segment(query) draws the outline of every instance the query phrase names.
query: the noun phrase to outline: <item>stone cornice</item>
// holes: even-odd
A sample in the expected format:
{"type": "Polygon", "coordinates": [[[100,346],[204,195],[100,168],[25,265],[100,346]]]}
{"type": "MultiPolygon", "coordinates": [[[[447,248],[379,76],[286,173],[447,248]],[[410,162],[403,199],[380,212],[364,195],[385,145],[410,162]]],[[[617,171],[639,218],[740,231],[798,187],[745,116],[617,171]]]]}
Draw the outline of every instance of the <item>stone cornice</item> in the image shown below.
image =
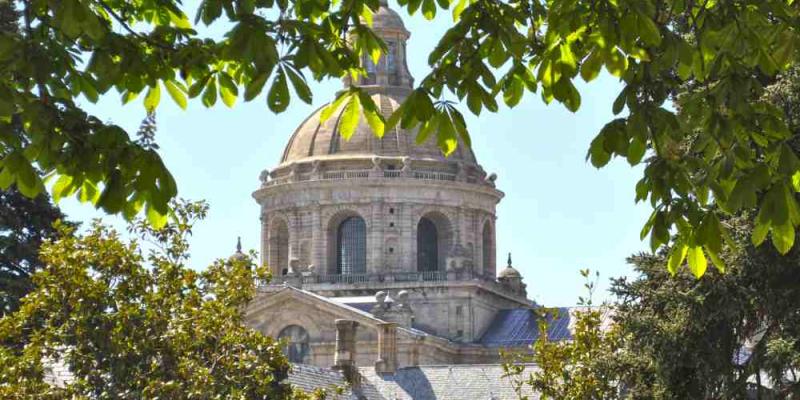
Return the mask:
{"type": "MultiPolygon", "coordinates": [[[[315,189],[338,189],[344,186],[353,187],[369,187],[404,188],[445,189],[480,194],[494,198],[497,204],[505,195],[502,191],[487,185],[464,182],[429,180],[400,177],[389,178],[381,177],[371,177],[362,179],[318,180],[294,181],[262,187],[253,192],[252,196],[259,203],[272,196],[304,190],[315,189]]],[[[319,200],[320,205],[325,203],[319,200]]]]}

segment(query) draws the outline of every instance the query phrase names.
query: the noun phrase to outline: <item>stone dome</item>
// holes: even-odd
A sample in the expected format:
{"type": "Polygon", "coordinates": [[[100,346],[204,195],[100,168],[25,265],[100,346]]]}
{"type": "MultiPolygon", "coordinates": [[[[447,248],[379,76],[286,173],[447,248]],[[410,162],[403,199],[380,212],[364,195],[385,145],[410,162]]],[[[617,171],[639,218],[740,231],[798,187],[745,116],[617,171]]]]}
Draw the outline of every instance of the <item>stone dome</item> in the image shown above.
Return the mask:
{"type": "Polygon", "coordinates": [[[510,266],[508,266],[502,270],[499,274],[499,278],[521,278],[521,275],[519,271],[518,271],[514,268],[510,266]]]}
{"type": "Polygon", "coordinates": [[[382,1],[379,10],[373,14],[372,30],[396,30],[404,32],[408,37],[408,32],[399,14],[387,6],[385,2],[382,1]]]}
{"type": "Polygon", "coordinates": [[[509,253],[508,257],[507,266],[499,273],[498,278],[503,279],[516,278],[521,279],[521,273],[512,266],[511,253],[509,253]]]}
{"type": "MultiPolygon", "coordinates": [[[[417,129],[407,131],[397,127],[385,132],[382,138],[376,137],[362,114],[354,134],[346,141],[339,132],[337,125],[345,107],[343,106],[323,123],[320,117],[324,106],[314,112],[302,122],[292,135],[284,151],[281,161],[282,165],[303,161],[324,160],[334,160],[346,158],[383,156],[390,157],[408,157],[414,160],[424,160],[448,162],[462,162],[466,164],[477,164],[472,150],[461,142],[450,156],[444,157],[433,134],[422,144],[416,144],[417,129]]],[[[383,114],[386,118],[398,108],[405,97],[404,93],[393,94],[388,91],[372,94],[372,98],[383,114]]]]}

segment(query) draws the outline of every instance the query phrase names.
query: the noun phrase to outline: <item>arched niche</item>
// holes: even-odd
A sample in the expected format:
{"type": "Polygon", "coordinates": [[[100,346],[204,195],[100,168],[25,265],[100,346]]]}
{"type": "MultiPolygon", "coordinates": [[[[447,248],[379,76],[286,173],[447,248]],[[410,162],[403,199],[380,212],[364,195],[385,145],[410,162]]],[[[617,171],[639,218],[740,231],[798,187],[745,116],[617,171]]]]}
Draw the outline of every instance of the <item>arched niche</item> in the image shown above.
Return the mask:
{"type": "Polygon", "coordinates": [[[447,258],[453,245],[453,227],[451,221],[444,213],[436,211],[430,211],[422,215],[417,222],[416,231],[417,266],[416,271],[421,272],[446,271],[446,266],[447,258]]]}

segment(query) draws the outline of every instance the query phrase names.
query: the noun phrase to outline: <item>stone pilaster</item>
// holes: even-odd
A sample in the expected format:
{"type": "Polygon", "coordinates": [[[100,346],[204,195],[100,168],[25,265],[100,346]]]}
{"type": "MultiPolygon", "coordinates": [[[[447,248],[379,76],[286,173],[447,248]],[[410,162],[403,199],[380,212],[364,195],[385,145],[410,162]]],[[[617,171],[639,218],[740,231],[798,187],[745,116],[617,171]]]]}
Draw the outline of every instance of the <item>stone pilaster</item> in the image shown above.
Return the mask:
{"type": "Polygon", "coordinates": [[[371,274],[382,272],[383,266],[383,249],[384,245],[383,241],[385,228],[385,219],[383,215],[383,203],[380,201],[376,201],[371,204],[370,210],[371,228],[367,233],[368,239],[367,272],[371,274]]]}
{"type": "Polygon", "coordinates": [[[265,214],[262,209],[260,217],[261,224],[260,257],[260,264],[263,265],[268,264],[268,222],[265,214]]]}
{"type": "Polygon", "coordinates": [[[321,212],[319,204],[317,203],[311,205],[311,235],[312,239],[311,246],[311,261],[314,266],[314,272],[317,274],[326,274],[325,268],[326,268],[324,257],[326,251],[324,237],[325,234],[321,219],[321,212]]]}

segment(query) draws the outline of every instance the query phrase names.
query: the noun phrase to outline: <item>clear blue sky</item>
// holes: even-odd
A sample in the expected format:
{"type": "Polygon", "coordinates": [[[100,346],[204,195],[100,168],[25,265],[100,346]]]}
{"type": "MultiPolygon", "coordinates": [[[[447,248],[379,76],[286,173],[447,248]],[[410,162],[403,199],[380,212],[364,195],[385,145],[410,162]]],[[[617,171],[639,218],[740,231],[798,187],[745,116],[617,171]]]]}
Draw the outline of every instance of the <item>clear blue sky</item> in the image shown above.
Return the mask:
{"type": "MultiPolygon", "coordinates": [[[[590,268],[601,272],[601,290],[606,290],[608,278],[630,274],[625,257],[648,247],[639,240],[639,230],[649,214],[648,205],[634,205],[634,186],[642,170],[631,168],[623,158],[614,160],[599,171],[584,160],[590,142],[602,126],[612,118],[611,105],[621,87],[615,78],[605,75],[588,85],[581,85],[582,105],[578,113],[571,113],[559,104],[545,105],[538,95],[529,95],[514,109],[501,108],[500,113],[468,118],[475,153],[486,171],[498,173],[498,188],[507,194],[497,209],[497,246],[498,266],[505,266],[507,252],[512,252],[515,267],[522,272],[531,298],[545,305],[572,305],[583,292],[579,268],[590,268]]],[[[196,227],[192,241],[191,267],[203,268],[216,258],[227,257],[233,252],[237,235],[241,236],[244,248],[258,249],[260,231],[259,210],[250,193],[258,187],[260,170],[275,167],[292,130],[315,108],[330,100],[341,85],[337,80],[313,85],[314,105],[307,105],[294,98],[287,111],[277,116],[267,109],[264,94],[250,103],[240,102],[230,110],[220,103],[212,109],[205,109],[199,101],[192,101],[186,111],[180,110],[165,93],[157,114],[159,151],[178,182],[179,196],[193,200],[206,199],[210,205],[209,218],[196,227]]],[[[418,80],[427,73],[427,55],[452,21],[448,11],[427,22],[419,13],[413,17],[403,16],[411,35],[408,45],[409,69],[418,80]]],[[[97,105],[83,104],[99,117],[135,132],[145,114],[141,99],[122,107],[118,94],[109,92],[97,105]]],[[[60,205],[72,220],[87,221],[98,216],[123,231],[124,225],[120,218],[107,216],[89,206],[67,198],[60,205]]],[[[195,2],[188,2],[189,16],[194,18],[195,2]]]]}

